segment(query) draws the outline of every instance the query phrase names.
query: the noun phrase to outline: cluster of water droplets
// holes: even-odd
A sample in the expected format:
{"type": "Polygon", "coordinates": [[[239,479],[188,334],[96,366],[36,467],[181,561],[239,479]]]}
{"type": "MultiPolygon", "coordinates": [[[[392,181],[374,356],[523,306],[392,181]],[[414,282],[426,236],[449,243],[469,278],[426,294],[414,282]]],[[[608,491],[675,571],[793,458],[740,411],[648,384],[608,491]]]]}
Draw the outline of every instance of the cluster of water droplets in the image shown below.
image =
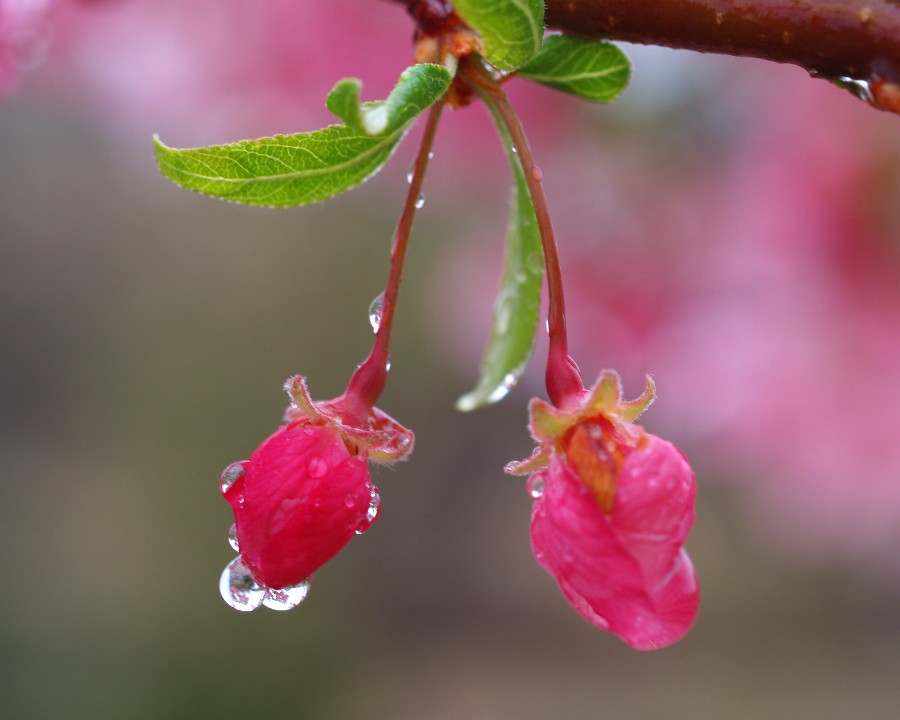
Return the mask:
{"type": "MultiPolygon", "coordinates": [[[[356,535],[361,535],[365,533],[376,519],[379,513],[381,502],[380,495],[377,488],[372,486],[370,493],[370,499],[365,514],[360,520],[355,530],[356,535]]],[[[355,497],[348,495],[348,505],[352,501],[355,505],[355,497]]]]}
{"type": "MultiPolygon", "coordinates": [[[[308,595],[311,584],[309,577],[296,585],[277,589],[264,587],[258,583],[240,553],[225,568],[220,577],[219,584],[220,593],[225,602],[235,610],[246,612],[255,610],[261,606],[278,611],[290,610],[302,603],[308,595]]],[[[220,489],[224,495],[246,472],[246,460],[230,464],[223,472],[220,479],[220,489]]],[[[236,525],[232,524],[227,535],[228,544],[235,552],[240,552],[236,525]]]]}

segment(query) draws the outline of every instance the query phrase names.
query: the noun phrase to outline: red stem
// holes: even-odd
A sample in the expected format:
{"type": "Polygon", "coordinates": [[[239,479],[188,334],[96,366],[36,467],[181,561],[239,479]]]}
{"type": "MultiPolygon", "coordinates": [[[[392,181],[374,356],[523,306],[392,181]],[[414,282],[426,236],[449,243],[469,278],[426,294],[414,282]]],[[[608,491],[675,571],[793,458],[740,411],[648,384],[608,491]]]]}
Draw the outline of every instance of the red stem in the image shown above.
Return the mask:
{"type": "Polygon", "coordinates": [[[578,370],[568,353],[564,293],[557,245],[549,211],[549,207],[542,183],[542,173],[536,164],[522,125],[506,95],[486,68],[470,56],[463,61],[461,66],[468,78],[478,87],[485,102],[490,102],[503,122],[510,136],[525,177],[533,203],[541,239],[547,277],[548,297],[548,312],[547,327],[549,338],[549,348],[546,381],[548,396],[555,406],[562,407],[580,396],[584,387],[578,370]]]}
{"type": "Polygon", "coordinates": [[[429,112],[418,153],[413,166],[404,207],[397,227],[394,244],[392,249],[389,276],[384,294],[382,316],[370,354],[356,369],[343,396],[348,410],[357,416],[356,420],[362,423],[383,392],[387,379],[390,338],[406,254],[414,218],[434,140],[444,104],[442,100],[433,105],[429,112]]]}

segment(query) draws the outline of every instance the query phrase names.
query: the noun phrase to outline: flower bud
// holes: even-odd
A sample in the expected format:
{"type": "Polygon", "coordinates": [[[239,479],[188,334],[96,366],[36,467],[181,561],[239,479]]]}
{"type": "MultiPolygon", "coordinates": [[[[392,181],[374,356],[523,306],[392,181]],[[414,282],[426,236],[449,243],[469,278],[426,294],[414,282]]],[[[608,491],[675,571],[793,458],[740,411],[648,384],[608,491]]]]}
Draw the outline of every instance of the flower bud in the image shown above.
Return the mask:
{"type": "Polygon", "coordinates": [[[350,406],[343,397],[319,404],[311,400],[302,377],[290,378],[285,386],[292,402],[286,413],[286,422],[254,451],[248,460],[230,465],[222,475],[221,491],[234,512],[235,526],[228,542],[241,554],[227,566],[220,580],[220,590],[227,604],[240,611],[254,610],[261,604],[276,610],[286,610],[302,602],[308,592],[310,577],[356,535],[364,533],[380,514],[380,496],[371,481],[368,462],[392,463],[406,458],[415,442],[411,432],[374,407],[360,420],[351,420],[358,406],[350,406]]]}
{"type": "Polygon", "coordinates": [[[631,403],[622,402],[618,376],[607,371],[577,407],[561,410],[535,399],[531,405],[531,430],[540,445],[531,459],[507,466],[507,471],[517,474],[533,473],[528,486],[542,488],[535,496],[531,525],[532,549],[539,564],[553,576],[567,600],[588,622],[617,635],[637,650],[662,648],[679,640],[692,625],[699,607],[699,591],[693,566],[683,546],[694,520],[695,476],[683,455],[672,445],[631,422],[653,399],[653,384],[649,381],[644,396],[631,403]]]}
{"type": "Polygon", "coordinates": [[[239,548],[245,562],[260,585],[275,589],[296,585],[328,561],[366,524],[370,501],[377,493],[371,481],[366,456],[349,451],[339,431],[332,427],[299,422],[281,427],[256,449],[245,466],[245,474],[232,485],[224,495],[234,512],[239,548]]]}

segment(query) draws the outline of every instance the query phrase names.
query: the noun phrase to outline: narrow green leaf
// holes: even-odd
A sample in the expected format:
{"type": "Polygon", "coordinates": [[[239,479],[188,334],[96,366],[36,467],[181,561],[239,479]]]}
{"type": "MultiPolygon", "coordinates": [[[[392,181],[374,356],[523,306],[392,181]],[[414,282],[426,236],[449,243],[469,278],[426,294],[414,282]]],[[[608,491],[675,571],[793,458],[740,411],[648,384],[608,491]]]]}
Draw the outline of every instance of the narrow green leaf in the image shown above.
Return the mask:
{"type": "Polygon", "coordinates": [[[525,369],[533,351],[540,307],[543,272],[544,268],[541,241],[533,204],[526,180],[512,142],[502,122],[495,113],[492,105],[487,98],[485,102],[491,111],[507,153],[515,180],[506,239],[506,251],[500,289],[494,305],[493,326],[481,364],[479,380],[473,390],[459,398],[456,404],[458,410],[469,411],[501,400],[516,383],[525,369]]]}
{"type": "Polygon", "coordinates": [[[484,57],[494,66],[503,70],[516,70],[540,50],[544,28],[543,22],[544,8],[543,0],[455,0],[454,5],[466,23],[479,34],[484,44],[484,57]]]}
{"type": "Polygon", "coordinates": [[[518,75],[541,83],[555,89],[570,93],[595,102],[609,102],[619,95],[629,84],[631,73],[631,64],[624,52],[616,45],[606,42],[590,40],[564,35],[547,36],[539,52],[520,68],[518,75]]]}
{"type": "Polygon", "coordinates": [[[230,144],[188,149],[172,149],[154,137],[154,151],[159,168],[166,177],[184,188],[240,203],[277,207],[304,205],[325,200],[362,182],[379,170],[388,159],[416,116],[442,97],[452,79],[446,69],[436,65],[422,64],[406,69],[388,99],[375,103],[359,103],[359,80],[343,80],[329,95],[328,108],[348,123],[311,132],[249,140],[230,144]]]}

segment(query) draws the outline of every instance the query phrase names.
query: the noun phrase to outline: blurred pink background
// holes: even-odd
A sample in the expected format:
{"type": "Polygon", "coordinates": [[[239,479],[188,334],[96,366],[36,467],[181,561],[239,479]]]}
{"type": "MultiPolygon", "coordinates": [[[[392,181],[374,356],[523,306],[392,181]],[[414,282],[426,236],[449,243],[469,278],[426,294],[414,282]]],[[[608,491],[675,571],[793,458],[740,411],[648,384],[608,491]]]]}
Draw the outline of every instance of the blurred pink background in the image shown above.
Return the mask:
{"type": "Polygon", "coordinates": [[[216,595],[216,577],[231,553],[225,541],[230,512],[215,488],[220,468],[248,453],[279,422],[284,377],[302,371],[319,398],[337,394],[371,341],[365,310],[382,285],[417,131],[380,176],[349,194],[315,207],[272,212],[228,205],[171,187],[154,169],[150,135],[180,147],[313,129],[330,122],[323,100],[338,78],[360,76],[365,99],[383,97],[409,61],[412,26],[397,2],[209,0],[0,0],[0,533],[7,584],[0,627],[0,692],[12,717],[229,717],[289,712],[298,717],[483,718],[610,717],[897,717],[900,650],[900,241],[900,118],[878,112],[796,68],[633,46],[634,85],[612,106],[594,107],[518,80],[509,84],[543,171],[566,273],[572,350],[589,383],[606,366],[619,369],[632,396],[652,372],[660,395],[644,421],[686,451],[699,475],[698,523],[688,545],[705,591],[698,625],[682,643],[658,654],[638,654],[582,622],[531,558],[527,532],[530,503],[521,482],[501,475],[504,462],[528,454],[525,405],[541,388],[543,346],[519,387],[500,405],[465,417],[452,410],[453,400],[473,385],[498,277],[510,175],[483,110],[477,106],[446,116],[417,222],[399,312],[392,376],[382,407],[418,433],[414,459],[376,478],[385,506],[378,524],[319,573],[305,605],[289,614],[233,614],[216,595]]]}

